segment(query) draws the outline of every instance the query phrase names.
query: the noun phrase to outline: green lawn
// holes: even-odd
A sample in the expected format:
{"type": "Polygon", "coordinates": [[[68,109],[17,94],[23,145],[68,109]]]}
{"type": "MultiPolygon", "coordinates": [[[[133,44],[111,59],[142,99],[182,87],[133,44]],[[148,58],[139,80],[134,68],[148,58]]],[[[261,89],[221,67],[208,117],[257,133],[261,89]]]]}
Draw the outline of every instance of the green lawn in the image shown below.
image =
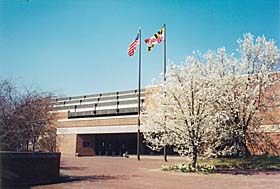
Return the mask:
{"type": "Polygon", "coordinates": [[[198,164],[196,169],[191,168],[190,166],[190,162],[185,162],[173,165],[163,166],[162,165],[162,170],[165,171],[171,171],[188,172],[192,172],[219,173],[217,172],[224,173],[236,173],[241,172],[245,174],[249,174],[255,171],[280,171],[280,156],[251,156],[247,158],[222,158],[204,159],[200,159],[198,160],[198,164]]]}
{"type": "Polygon", "coordinates": [[[229,168],[244,169],[263,170],[279,170],[280,172],[280,156],[253,156],[246,158],[242,159],[238,158],[231,158],[233,159],[227,158],[205,159],[199,159],[198,164],[204,163],[213,165],[217,168],[229,168]]]}

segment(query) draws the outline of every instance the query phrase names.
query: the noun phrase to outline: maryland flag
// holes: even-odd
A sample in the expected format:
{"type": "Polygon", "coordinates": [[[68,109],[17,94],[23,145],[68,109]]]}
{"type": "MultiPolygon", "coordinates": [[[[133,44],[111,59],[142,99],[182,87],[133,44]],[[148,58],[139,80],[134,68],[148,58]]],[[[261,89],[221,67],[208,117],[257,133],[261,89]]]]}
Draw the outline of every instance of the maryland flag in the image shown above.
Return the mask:
{"type": "Polygon", "coordinates": [[[164,35],[165,29],[163,26],[159,31],[154,34],[155,35],[150,38],[148,38],[144,40],[145,42],[148,46],[148,51],[151,51],[155,44],[162,43],[160,42],[164,41],[164,35]]]}

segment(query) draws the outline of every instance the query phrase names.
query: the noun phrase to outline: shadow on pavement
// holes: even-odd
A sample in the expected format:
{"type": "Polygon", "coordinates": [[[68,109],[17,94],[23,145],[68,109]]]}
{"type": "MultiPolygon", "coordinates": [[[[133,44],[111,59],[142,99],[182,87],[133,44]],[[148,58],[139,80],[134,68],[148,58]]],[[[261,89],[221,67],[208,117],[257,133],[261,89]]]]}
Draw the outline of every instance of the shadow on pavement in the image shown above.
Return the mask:
{"type": "Polygon", "coordinates": [[[62,175],[58,178],[53,180],[47,181],[19,181],[16,183],[8,183],[10,182],[1,183],[1,189],[10,188],[28,189],[31,188],[33,186],[45,185],[56,184],[72,182],[87,181],[92,181],[103,180],[120,179],[120,177],[111,176],[101,175],[80,176],[72,176],[62,175]]]}
{"type": "Polygon", "coordinates": [[[86,169],[89,167],[75,167],[71,166],[73,167],[67,166],[62,166],[61,165],[60,170],[81,170],[81,171],[86,169]]]}

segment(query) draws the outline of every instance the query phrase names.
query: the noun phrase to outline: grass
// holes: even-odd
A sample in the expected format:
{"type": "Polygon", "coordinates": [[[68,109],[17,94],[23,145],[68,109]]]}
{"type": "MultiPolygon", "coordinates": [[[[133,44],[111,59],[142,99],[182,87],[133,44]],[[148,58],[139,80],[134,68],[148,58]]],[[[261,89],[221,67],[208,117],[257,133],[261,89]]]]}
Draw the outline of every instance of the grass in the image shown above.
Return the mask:
{"type": "Polygon", "coordinates": [[[227,168],[243,169],[262,170],[279,170],[280,172],[280,156],[270,156],[264,155],[266,156],[251,156],[247,158],[226,158],[206,159],[199,159],[198,164],[202,163],[211,164],[220,169],[227,168]]]}
{"type": "Polygon", "coordinates": [[[280,171],[280,156],[270,156],[264,155],[266,156],[251,156],[247,158],[224,158],[204,159],[200,159],[198,160],[198,164],[196,169],[191,168],[190,166],[190,162],[186,162],[174,165],[166,166],[162,166],[162,170],[167,171],[191,172],[201,172],[208,173],[223,172],[227,172],[231,173],[236,172],[250,173],[250,171],[280,171]]]}

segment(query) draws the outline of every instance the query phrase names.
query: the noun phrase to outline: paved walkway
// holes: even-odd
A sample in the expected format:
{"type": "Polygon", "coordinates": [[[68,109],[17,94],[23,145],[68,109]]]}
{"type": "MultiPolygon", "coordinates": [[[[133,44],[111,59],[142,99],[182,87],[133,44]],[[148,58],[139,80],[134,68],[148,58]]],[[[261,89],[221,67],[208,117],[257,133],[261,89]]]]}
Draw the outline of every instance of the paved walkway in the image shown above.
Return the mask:
{"type": "Polygon", "coordinates": [[[31,188],[62,188],[66,189],[75,188],[82,188],[86,189],[90,188],[95,189],[116,189],[120,188],[135,189],[159,189],[204,188],[223,189],[232,188],[237,189],[241,188],[243,189],[252,188],[259,189],[266,188],[275,189],[280,187],[280,172],[265,172],[235,174],[211,174],[209,175],[193,173],[185,173],[165,172],[161,171],[161,165],[173,164],[181,160],[173,159],[166,163],[159,159],[152,159],[143,157],[141,161],[138,161],[134,158],[121,158],[117,157],[113,158],[106,157],[82,157],[78,158],[62,158],[61,163],[61,174],[65,175],[55,183],[44,185],[34,186],[31,188]]]}

